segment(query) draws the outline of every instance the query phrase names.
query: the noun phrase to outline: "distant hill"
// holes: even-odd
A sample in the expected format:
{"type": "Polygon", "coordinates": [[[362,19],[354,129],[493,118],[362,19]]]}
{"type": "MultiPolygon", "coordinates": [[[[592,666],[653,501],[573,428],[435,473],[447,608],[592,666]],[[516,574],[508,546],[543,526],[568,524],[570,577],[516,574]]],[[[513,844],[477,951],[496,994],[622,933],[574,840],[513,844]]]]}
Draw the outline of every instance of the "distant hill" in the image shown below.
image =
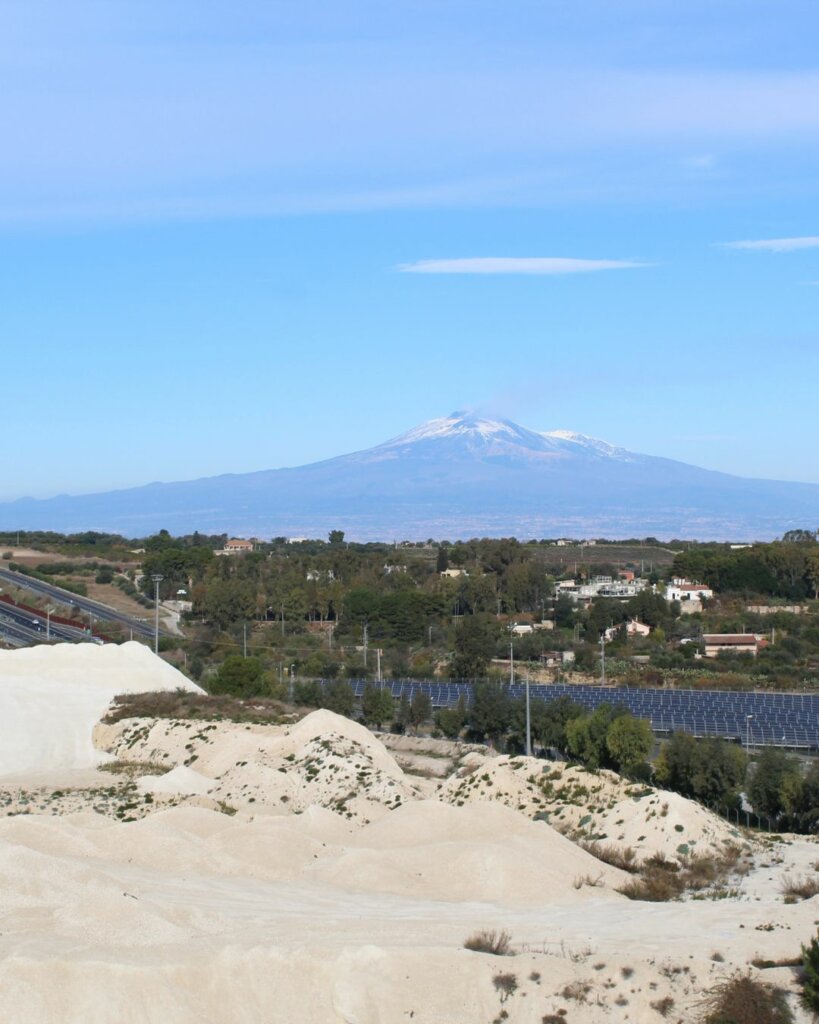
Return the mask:
{"type": "Polygon", "coordinates": [[[177,483],[159,483],[111,492],[37,500],[26,498],[0,505],[0,529],[104,530],[140,537],[164,527],[173,533],[226,532],[243,536],[325,536],[330,529],[344,529],[350,539],[415,539],[484,536],[552,537],[645,536],[711,539],[770,539],[793,527],[815,528],[819,522],[819,485],[747,479],[699,468],[677,461],[639,454],[569,431],[534,432],[511,421],[458,412],[426,423],[373,448],[296,468],[224,475],[177,483]]]}

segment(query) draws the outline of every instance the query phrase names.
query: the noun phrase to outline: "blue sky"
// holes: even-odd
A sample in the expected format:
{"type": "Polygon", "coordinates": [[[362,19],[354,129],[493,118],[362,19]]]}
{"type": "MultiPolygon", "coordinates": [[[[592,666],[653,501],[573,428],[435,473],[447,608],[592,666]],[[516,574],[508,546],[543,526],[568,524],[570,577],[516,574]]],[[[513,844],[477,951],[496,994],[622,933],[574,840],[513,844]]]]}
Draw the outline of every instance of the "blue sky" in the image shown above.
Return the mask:
{"type": "Polygon", "coordinates": [[[469,406],[510,417],[536,429],[572,428],[630,448],[745,475],[819,481],[816,453],[819,352],[819,12],[815,3],[658,0],[331,2],[324,3],[118,0],[63,3],[0,1],[0,327],[4,356],[4,412],[18,439],[6,456],[0,498],[85,491],[298,464],[369,446],[431,417],[469,406]]]}

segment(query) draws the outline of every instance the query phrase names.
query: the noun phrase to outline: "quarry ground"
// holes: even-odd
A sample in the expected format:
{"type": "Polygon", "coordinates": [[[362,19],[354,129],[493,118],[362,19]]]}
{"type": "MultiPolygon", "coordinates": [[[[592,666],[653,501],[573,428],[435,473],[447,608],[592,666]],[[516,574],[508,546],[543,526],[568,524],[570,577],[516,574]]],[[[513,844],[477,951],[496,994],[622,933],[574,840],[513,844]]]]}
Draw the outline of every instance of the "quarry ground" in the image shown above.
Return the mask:
{"type": "Polygon", "coordinates": [[[798,1007],[796,971],[785,965],[817,931],[819,897],[785,902],[787,881],[819,878],[819,844],[811,838],[749,835],[677,795],[551,762],[497,756],[487,749],[418,738],[376,735],[325,710],[279,725],[137,717],[99,724],[112,695],[124,689],[174,688],[182,677],[138,645],[94,649],[79,654],[14,652],[0,663],[0,711],[4,725],[0,786],[0,868],[3,923],[0,936],[0,1014],[19,1022],[192,1023],[311,1022],[459,1024],[696,1020],[704,991],[738,969],[787,988],[798,1021],[808,1019],[798,1007]],[[635,876],[581,848],[582,842],[638,863],[659,855],[680,863],[732,856],[726,873],[676,901],[656,903],[628,899],[618,891],[635,876]],[[492,929],[509,931],[511,956],[496,956],[463,948],[469,935],[492,929]]]}

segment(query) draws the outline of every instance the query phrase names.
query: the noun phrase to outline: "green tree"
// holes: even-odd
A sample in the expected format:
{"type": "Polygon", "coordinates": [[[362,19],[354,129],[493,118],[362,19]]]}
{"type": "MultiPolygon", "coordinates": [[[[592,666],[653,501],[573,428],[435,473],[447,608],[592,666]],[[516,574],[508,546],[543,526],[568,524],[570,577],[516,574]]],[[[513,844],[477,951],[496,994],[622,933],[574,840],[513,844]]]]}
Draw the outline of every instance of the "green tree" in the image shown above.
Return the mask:
{"type": "Polygon", "coordinates": [[[794,805],[794,781],[797,788],[801,787],[801,774],[797,762],[781,749],[770,747],[762,751],[756,761],[755,768],[748,787],[748,796],[755,813],[777,818],[788,810],[787,804],[794,805]]]}
{"type": "Polygon", "coordinates": [[[819,1013],[819,934],[816,935],[808,945],[802,945],[803,986],[802,999],[804,1006],[815,1013],[819,1013]]]}
{"type": "Polygon", "coordinates": [[[395,718],[396,724],[403,733],[409,728],[411,719],[410,702],[406,694],[402,692],[398,705],[395,718]]]}
{"type": "Polygon", "coordinates": [[[447,552],[447,548],[440,544],[437,550],[436,565],[436,571],[440,573],[444,572],[449,566],[449,561],[447,552]]]}
{"type": "Polygon", "coordinates": [[[258,658],[245,658],[240,655],[228,655],[221,664],[211,687],[213,693],[226,694],[243,698],[257,696],[265,690],[262,681],[263,667],[258,658]]]}
{"type": "Polygon", "coordinates": [[[394,703],[391,691],[385,687],[381,687],[369,681],[365,686],[362,696],[361,708],[363,721],[369,725],[373,725],[380,729],[385,721],[391,721],[394,713],[394,703]]]}
{"type": "Polygon", "coordinates": [[[452,677],[458,679],[476,679],[485,675],[489,662],[494,655],[499,633],[499,625],[494,618],[486,614],[464,616],[456,630],[454,645],[455,652],[451,673],[452,677]]]}
{"type": "Polygon", "coordinates": [[[323,686],[323,696],[320,706],[346,717],[353,717],[354,705],[354,692],[350,684],[342,680],[334,680],[323,686]]]}
{"type": "Polygon", "coordinates": [[[672,734],[668,742],[662,746],[655,765],[655,777],[657,784],[686,796],[694,796],[694,780],[699,762],[698,742],[692,735],[682,732],[672,734]]]}
{"type": "Polygon", "coordinates": [[[341,546],[344,542],[344,538],[345,536],[344,531],[338,530],[330,530],[328,539],[331,546],[341,546]]]}
{"type": "Polygon", "coordinates": [[[432,704],[429,694],[425,691],[418,689],[413,694],[410,702],[409,715],[409,724],[415,733],[418,727],[432,717],[432,704]]]}
{"type": "Polygon", "coordinates": [[[653,745],[653,736],[649,723],[645,720],[636,718],[630,714],[620,716],[612,722],[606,734],[606,745],[609,756],[619,771],[626,771],[646,761],[653,745]]]}
{"type": "Polygon", "coordinates": [[[582,716],[583,711],[582,707],[567,696],[562,696],[550,701],[536,701],[531,704],[532,708],[537,710],[532,717],[532,723],[533,735],[542,746],[554,748],[560,751],[567,750],[566,726],[570,720],[582,716]]]}
{"type": "Polygon", "coordinates": [[[479,741],[487,738],[497,743],[509,726],[511,714],[511,702],[505,689],[495,681],[481,681],[476,684],[468,714],[467,726],[470,736],[479,741]]]}
{"type": "Polygon", "coordinates": [[[468,716],[468,711],[465,699],[461,694],[455,707],[443,708],[439,709],[435,716],[435,724],[448,739],[457,739],[460,735],[466,724],[468,716]]]}
{"type": "Polygon", "coordinates": [[[747,758],[744,751],[736,744],[718,739],[699,740],[699,757],[693,780],[694,795],[702,801],[722,803],[732,807],[736,805],[745,779],[747,767],[747,758]]]}

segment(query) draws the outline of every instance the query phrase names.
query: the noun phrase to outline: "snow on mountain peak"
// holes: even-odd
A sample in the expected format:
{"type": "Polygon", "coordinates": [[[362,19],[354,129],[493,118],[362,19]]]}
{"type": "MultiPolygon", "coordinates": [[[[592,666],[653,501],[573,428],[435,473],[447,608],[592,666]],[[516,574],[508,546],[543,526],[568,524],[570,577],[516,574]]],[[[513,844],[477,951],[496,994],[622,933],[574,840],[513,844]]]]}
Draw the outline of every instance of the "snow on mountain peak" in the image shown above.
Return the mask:
{"type": "Polygon", "coordinates": [[[507,419],[485,416],[475,412],[458,410],[447,416],[433,418],[371,450],[378,457],[395,457],[398,450],[413,445],[439,441],[455,443],[475,452],[509,453],[513,449],[523,450],[550,458],[583,454],[592,457],[632,461],[633,455],[626,450],[580,433],[564,430],[557,430],[546,432],[532,430],[507,419]]]}
{"type": "Polygon", "coordinates": [[[507,420],[486,418],[476,413],[465,411],[456,411],[445,417],[439,417],[427,421],[386,443],[390,446],[434,439],[475,437],[485,440],[520,440],[527,434],[533,433],[507,420]]]}
{"type": "Polygon", "coordinates": [[[542,436],[548,439],[555,439],[561,441],[566,441],[594,451],[602,455],[622,460],[628,460],[632,459],[632,453],[627,450],[604,441],[581,433],[561,429],[546,432],[542,432],[542,436]]]}

